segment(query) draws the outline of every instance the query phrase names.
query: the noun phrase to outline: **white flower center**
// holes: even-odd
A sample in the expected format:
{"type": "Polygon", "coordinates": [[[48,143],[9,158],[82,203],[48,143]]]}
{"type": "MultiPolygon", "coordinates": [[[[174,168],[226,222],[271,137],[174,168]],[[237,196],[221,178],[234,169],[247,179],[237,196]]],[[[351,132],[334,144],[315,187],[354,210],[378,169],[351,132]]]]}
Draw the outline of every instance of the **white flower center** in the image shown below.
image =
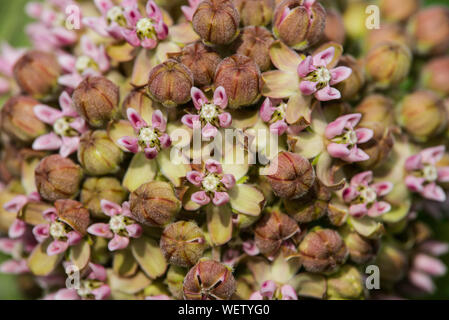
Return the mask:
{"type": "Polygon", "coordinates": [[[123,27],[126,26],[126,19],[124,15],[123,9],[119,6],[113,6],[107,13],[107,20],[108,24],[112,24],[110,23],[115,22],[119,25],[123,27]]]}
{"type": "Polygon", "coordinates": [[[330,71],[327,68],[321,67],[316,70],[316,81],[320,83],[325,83],[327,84],[331,79],[331,75],[330,71]]]}
{"type": "Polygon", "coordinates": [[[121,215],[114,215],[116,216],[112,216],[109,222],[110,229],[115,233],[118,233],[126,228],[125,217],[121,215]]]}
{"type": "Polygon", "coordinates": [[[155,29],[153,23],[153,21],[149,18],[142,18],[137,22],[136,27],[136,31],[139,38],[154,38],[155,36],[155,29]]]}
{"type": "Polygon", "coordinates": [[[156,142],[158,138],[158,134],[154,131],[154,129],[147,127],[140,129],[139,138],[139,140],[145,144],[146,145],[152,144],[152,143],[156,142]]]}
{"type": "Polygon", "coordinates": [[[207,122],[212,122],[218,115],[218,113],[217,106],[213,104],[206,104],[202,106],[200,113],[201,118],[202,118],[207,122]]]}
{"type": "Polygon", "coordinates": [[[285,103],[281,103],[276,109],[273,114],[272,117],[271,122],[275,122],[279,120],[283,120],[285,118],[287,105],[285,103]]]}
{"type": "Polygon", "coordinates": [[[57,119],[53,125],[53,129],[56,134],[61,136],[65,136],[69,135],[70,131],[72,131],[72,129],[70,126],[71,118],[67,117],[62,117],[58,119],[57,119]]]}
{"type": "Polygon", "coordinates": [[[64,224],[56,221],[56,222],[51,223],[50,228],[50,234],[53,238],[57,239],[65,237],[67,233],[66,232],[64,224]]]}
{"type": "Polygon", "coordinates": [[[205,190],[211,192],[216,191],[217,188],[220,183],[220,179],[214,174],[210,174],[202,180],[202,185],[205,190]]]}
{"type": "Polygon", "coordinates": [[[97,65],[95,61],[91,58],[85,55],[82,55],[77,58],[75,66],[76,70],[80,73],[83,73],[85,70],[89,68],[93,69],[97,69],[97,65]]]}
{"type": "Polygon", "coordinates": [[[361,198],[362,198],[364,203],[372,203],[376,201],[377,199],[377,194],[375,190],[369,187],[365,187],[361,190],[360,194],[361,198]]]}
{"type": "Polygon", "coordinates": [[[426,180],[426,181],[431,182],[436,181],[438,177],[438,173],[436,167],[432,165],[426,165],[423,169],[423,175],[426,180]]]}
{"type": "Polygon", "coordinates": [[[355,131],[351,129],[352,130],[348,130],[343,136],[342,141],[343,139],[342,143],[353,145],[357,144],[358,140],[357,135],[355,131]]]}

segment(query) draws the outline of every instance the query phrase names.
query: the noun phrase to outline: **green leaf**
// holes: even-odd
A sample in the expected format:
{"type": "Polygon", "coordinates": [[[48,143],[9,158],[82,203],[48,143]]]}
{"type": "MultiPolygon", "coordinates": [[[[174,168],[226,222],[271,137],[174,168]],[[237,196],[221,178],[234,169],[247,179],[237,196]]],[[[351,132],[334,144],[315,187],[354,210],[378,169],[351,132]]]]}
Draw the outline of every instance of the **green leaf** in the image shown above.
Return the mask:
{"type": "Polygon", "coordinates": [[[64,253],[59,253],[61,254],[51,256],[47,255],[47,248],[52,241],[52,239],[48,239],[42,243],[37,245],[28,258],[28,266],[33,274],[37,276],[44,276],[48,275],[58,266],[64,255],[64,253]]]}
{"type": "Polygon", "coordinates": [[[129,277],[135,274],[137,270],[138,266],[136,261],[133,256],[132,252],[128,249],[124,249],[115,252],[113,260],[113,269],[116,274],[123,277],[129,277]]]}
{"type": "Polygon", "coordinates": [[[164,274],[167,267],[167,263],[163,254],[159,247],[158,243],[154,240],[144,236],[140,237],[141,238],[131,240],[130,246],[134,257],[141,268],[152,280],[164,274]]]}

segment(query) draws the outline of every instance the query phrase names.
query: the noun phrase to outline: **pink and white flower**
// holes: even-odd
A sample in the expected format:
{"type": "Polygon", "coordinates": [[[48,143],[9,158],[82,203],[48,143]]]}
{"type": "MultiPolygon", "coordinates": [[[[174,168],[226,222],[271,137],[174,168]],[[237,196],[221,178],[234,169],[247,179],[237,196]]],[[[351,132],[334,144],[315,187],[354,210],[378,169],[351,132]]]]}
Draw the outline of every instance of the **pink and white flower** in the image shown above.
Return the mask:
{"type": "Polygon", "coordinates": [[[191,94],[194,105],[198,112],[198,115],[188,114],[183,116],[181,120],[185,125],[192,129],[197,126],[202,129],[202,137],[208,138],[215,137],[218,131],[218,128],[228,128],[232,122],[232,118],[230,113],[222,111],[227,107],[228,99],[224,88],[220,86],[215,90],[214,95],[213,102],[210,102],[202,91],[194,86],[191,90],[191,94]]]}
{"type": "Polygon", "coordinates": [[[351,180],[349,186],[344,189],[342,194],[345,202],[349,204],[349,214],[355,217],[360,217],[367,215],[374,218],[391,211],[391,205],[387,202],[378,199],[390,193],[393,188],[393,184],[390,182],[384,182],[372,183],[373,177],[372,171],[365,171],[354,176],[351,180]]]}
{"type": "Polygon", "coordinates": [[[340,159],[350,163],[368,160],[369,159],[369,155],[365,153],[362,149],[358,148],[358,144],[367,143],[373,136],[373,132],[371,129],[363,128],[355,129],[356,125],[360,122],[362,115],[358,113],[341,116],[334,121],[328,124],[325,130],[325,136],[330,142],[327,146],[327,151],[332,157],[340,159]]]}
{"type": "Polygon", "coordinates": [[[22,253],[23,249],[29,249],[22,239],[0,238],[0,252],[12,256],[12,259],[7,260],[0,264],[0,272],[8,274],[21,274],[29,272],[26,259],[23,257],[22,253]]]}
{"type": "Polygon", "coordinates": [[[106,53],[104,45],[95,45],[88,36],[85,35],[80,38],[80,46],[83,54],[77,57],[65,53],[58,55],[58,62],[66,73],[58,78],[58,83],[74,90],[84,78],[89,76],[100,75],[109,70],[110,66],[109,58],[106,53]]]}
{"type": "Polygon", "coordinates": [[[0,95],[9,92],[11,88],[10,81],[13,77],[13,68],[15,64],[24,53],[26,49],[16,49],[10,46],[8,43],[5,42],[1,44],[0,51],[1,52],[0,57],[0,74],[2,75],[0,78],[0,95]]]}
{"type": "Polygon", "coordinates": [[[117,143],[131,152],[135,153],[143,151],[148,159],[153,159],[157,156],[161,149],[171,147],[171,137],[165,132],[167,123],[163,116],[162,112],[159,110],[155,111],[152,116],[152,125],[150,126],[139,114],[135,109],[129,108],[127,110],[127,116],[138,137],[126,136],[118,139],[117,143]]]}
{"type": "Polygon", "coordinates": [[[156,47],[159,41],[167,38],[169,30],[167,25],[164,23],[162,13],[161,11],[154,1],[149,0],[146,5],[146,17],[143,17],[139,11],[137,3],[134,5],[129,5],[124,12],[127,22],[127,27],[121,30],[124,39],[135,48],[140,46],[146,49],[152,49],[156,47]]]}
{"type": "Polygon", "coordinates": [[[287,104],[280,100],[280,101],[275,108],[273,103],[273,99],[266,98],[261,106],[260,111],[260,116],[263,121],[269,124],[270,132],[276,134],[280,136],[286,132],[289,134],[296,134],[300,132],[304,127],[300,125],[289,125],[286,120],[287,104]]]}
{"type": "Polygon", "coordinates": [[[223,170],[221,164],[217,161],[209,158],[205,163],[203,171],[201,172],[193,170],[187,173],[186,177],[189,182],[202,190],[192,194],[191,199],[194,202],[202,206],[206,205],[212,201],[214,205],[219,206],[223,205],[229,202],[230,198],[227,192],[229,189],[233,188],[236,182],[235,177],[231,174],[223,174],[223,170]]]}
{"type": "Polygon", "coordinates": [[[263,282],[260,290],[255,292],[250,296],[249,300],[298,300],[298,298],[294,288],[290,285],[286,284],[282,285],[278,285],[275,281],[269,280],[263,282]]]}
{"type": "Polygon", "coordinates": [[[133,220],[129,207],[129,202],[124,202],[122,206],[104,199],[100,202],[103,213],[110,217],[109,223],[96,223],[91,225],[87,230],[90,234],[101,237],[111,239],[108,244],[108,250],[113,251],[123,249],[127,247],[131,238],[139,238],[141,235],[143,230],[141,226],[133,220]]]}
{"type": "Polygon", "coordinates": [[[59,97],[59,103],[61,111],[46,105],[39,104],[34,107],[34,112],[37,118],[53,127],[53,131],[37,138],[33,143],[32,148],[35,150],[59,150],[60,155],[63,157],[67,157],[78,149],[80,140],[80,135],[88,130],[85,120],[80,117],[75,109],[74,110],[72,99],[65,90],[59,97]]]}
{"type": "MultiPolygon", "coordinates": [[[[37,202],[41,201],[40,195],[36,192],[32,192],[27,196],[23,195],[19,195],[15,197],[10,201],[4,204],[3,207],[6,211],[18,214],[22,209],[25,205],[31,202],[37,202]]],[[[9,238],[14,239],[21,238],[25,234],[26,228],[26,222],[21,219],[18,216],[13,222],[9,228],[8,234],[9,238]]]]}
{"type": "Polygon", "coordinates": [[[410,191],[418,193],[423,197],[427,199],[442,202],[446,201],[446,195],[444,191],[436,182],[449,182],[449,166],[437,167],[437,163],[442,159],[445,151],[445,146],[438,146],[425,149],[418,153],[407,158],[405,164],[405,168],[408,173],[405,179],[405,182],[410,191]]]}
{"type": "Polygon", "coordinates": [[[314,95],[317,100],[323,101],[327,101],[341,98],[341,93],[332,86],[347,79],[351,75],[352,71],[350,68],[342,66],[331,69],[328,69],[327,65],[329,65],[334,58],[335,54],[335,48],[332,46],[312,56],[306,57],[299,65],[297,71],[300,78],[301,78],[300,87],[301,92],[305,95],[314,95]]]}
{"type": "Polygon", "coordinates": [[[198,6],[202,1],[203,0],[188,0],[189,5],[187,6],[181,6],[181,9],[186,19],[186,20],[191,22],[193,18],[193,16],[198,6]]]}
{"type": "Polygon", "coordinates": [[[32,231],[37,241],[40,243],[51,237],[54,240],[47,246],[47,254],[50,256],[59,254],[65,252],[71,246],[78,244],[82,240],[82,235],[62,220],[58,219],[56,210],[55,208],[51,208],[44,211],[43,214],[44,219],[50,223],[46,223],[40,224],[35,226],[32,231]]]}

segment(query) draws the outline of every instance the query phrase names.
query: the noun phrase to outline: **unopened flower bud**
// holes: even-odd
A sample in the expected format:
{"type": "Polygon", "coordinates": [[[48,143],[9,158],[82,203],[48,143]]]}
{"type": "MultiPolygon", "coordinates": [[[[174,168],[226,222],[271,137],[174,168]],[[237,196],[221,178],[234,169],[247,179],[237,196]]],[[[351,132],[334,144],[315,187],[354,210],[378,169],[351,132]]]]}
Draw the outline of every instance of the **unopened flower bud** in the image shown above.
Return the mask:
{"type": "Polygon", "coordinates": [[[56,154],[48,156],[42,159],[35,170],[35,181],[38,192],[43,199],[50,201],[55,201],[59,199],[64,199],[73,198],[80,192],[80,184],[83,174],[81,167],[77,165],[70,159],[61,157],[62,156],[56,154]]]}
{"type": "Polygon", "coordinates": [[[385,42],[397,42],[405,45],[410,48],[411,44],[410,36],[406,32],[402,25],[396,24],[382,24],[379,29],[374,29],[370,30],[366,38],[366,49],[370,50],[379,44],[385,42]]]}
{"type": "MultiPolygon", "coordinates": [[[[152,100],[144,89],[137,89],[130,92],[125,98],[122,104],[122,114],[123,118],[127,119],[127,109],[132,108],[136,110],[142,117],[151,119],[151,115],[154,110],[153,107],[154,105],[161,106],[152,100]]],[[[118,123],[114,123],[115,126],[118,123]]],[[[112,126],[108,128],[109,130],[112,126]]]]}
{"type": "Polygon", "coordinates": [[[356,267],[349,265],[344,265],[338,272],[334,274],[329,276],[327,280],[327,298],[332,300],[349,299],[360,299],[364,297],[364,282],[363,278],[361,274],[356,267]]]}
{"type": "Polygon", "coordinates": [[[169,263],[177,266],[188,267],[192,266],[201,258],[206,247],[206,241],[203,233],[196,223],[189,221],[178,221],[167,226],[164,230],[161,236],[160,245],[162,252],[169,263]]]}
{"type": "Polygon", "coordinates": [[[370,50],[366,58],[366,62],[365,66],[368,78],[374,82],[379,88],[387,88],[398,84],[406,78],[410,70],[412,57],[409,49],[405,46],[397,42],[385,42],[379,44],[370,50]]]}
{"type": "Polygon", "coordinates": [[[358,61],[353,57],[349,55],[345,55],[340,58],[339,62],[339,66],[349,67],[352,71],[351,75],[345,80],[337,84],[336,87],[341,93],[341,99],[346,100],[351,100],[357,97],[360,90],[363,86],[365,82],[365,78],[364,71],[362,67],[358,61]]]}
{"type": "Polygon", "coordinates": [[[326,12],[325,10],[318,1],[290,0],[285,0],[276,7],[273,20],[273,32],[275,36],[284,42],[289,46],[297,50],[303,50],[308,48],[317,43],[321,38],[324,31],[326,20],[326,12]]]}
{"type": "Polygon", "coordinates": [[[307,159],[295,153],[287,152],[281,152],[271,162],[269,170],[275,172],[267,176],[267,178],[270,183],[274,193],[281,198],[290,199],[297,199],[306,194],[313,185],[315,180],[315,173],[313,167],[307,159]]]}
{"type": "Polygon", "coordinates": [[[142,185],[130,194],[130,207],[133,217],[140,223],[151,226],[164,226],[172,221],[181,208],[181,201],[176,197],[173,186],[169,182],[153,181],[142,185]]]}
{"type": "Polygon", "coordinates": [[[296,221],[291,218],[287,215],[276,210],[272,210],[264,215],[254,228],[255,240],[256,246],[259,248],[260,252],[268,257],[274,257],[279,250],[283,242],[287,240],[300,231],[300,229],[296,221]]]}
{"type": "Polygon", "coordinates": [[[449,56],[444,56],[430,60],[423,68],[421,74],[421,82],[424,88],[432,90],[444,96],[449,96],[449,56]]]}
{"type": "Polygon", "coordinates": [[[58,219],[70,226],[73,229],[78,232],[82,235],[85,235],[90,222],[89,211],[83,207],[82,203],[72,200],[66,199],[56,200],[55,205],[58,219]]]}
{"type": "Polygon", "coordinates": [[[109,138],[106,131],[102,130],[98,130],[94,131],[88,131],[81,136],[77,157],[79,162],[89,175],[103,175],[116,173],[120,168],[120,163],[122,162],[124,155],[122,150],[111,140],[109,138]]]}
{"type": "Polygon", "coordinates": [[[310,231],[301,242],[298,248],[299,254],[303,265],[308,272],[332,272],[340,265],[344,263],[348,255],[348,251],[339,233],[331,229],[319,229],[310,231]]]}
{"type": "Polygon", "coordinates": [[[333,9],[328,9],[330,10],[326,10],[326,20],[324,32],[324,38],[328,41],[336,42],[342,44],[344,43],[346,34],[343,20],[341,14],[337,10],[333,9]]]}
{"type": "Polygon", "coordinates": [[[316,220],[324,216],[327,212],[328,204],[331,198],[331,192],[320,182],[316,180],[313,187],[304,196],[299,199],[295,200],[284,200],[284,206],[287,213],[292,217],[299,223],[308,223],[316,220]]]}
{"type": "Polygon", "coordinates": [[[351,1],[348,5],[344,12],[343,17],[344,24],[346,33],[349,37],[357,40],[361,38],[366,34],[368,30],[366,26],[367,18],[366,12],[367,4],[363,1],[351,1]]]}
{"type": "Polygon", "coordinates": [[[119,104],[119,88],[113,82],[106,78],[101,76],[92,76],[84,79],[75,90],[72,97],[75,108],[82,118],[85,119],[88,124],[94,127],[103,127],[107,125],[109,121],[117,119],[120,115],[119,104]]]}
{"type": "Polygon", "coordinates": [[[210,85],[213,81],[216,69],[221,60],[219,54],[214,51],[209,47],[205,46],[201,41],[186,45],[179,54],[173,54],[174,57],[183,64],[190,69],[193,74],[195,86],[200,87],[210,85]]]}
{"type": "Polygon", "coordinates": [[[193,267],[189,271],[184,279],[183,290],[185,299],[192,300],[229,300],[236,290],[236,283],[231,271],[224,265],[217,261],[206,259],[208,260],[201,260],[193,267]]]}
{"type": "Polygon", "coordinates": [[[87,209],[91,212],[93,216],[98,217],[106,217],[102,210],[100,203],[103,199],[116,203],[121,203],[126,200],[128,194],[125,188],[121,185],[120,181],[115,178],[111,177],[90,177],[84,181],[81,192],[80,196],[80,200],[87,209]]]}
{"type": "Polygon", "coordinates": [[[271,23],[273,13],[274,9],[274,0],[234,0],[234,4],[238,11],[239,11],[241,22],[243,26],[266,26],[271,23]]]}
{"type": "Polygon", "coordinates": [[[367,263],[371,261],[376,257],[378,246],[378,241],[365,238],[360,235],[356,232],[350,231],[346,229],[342,233],[343,239],[347,247],[349,252],[349,256],[352,261],[357,264],[363,264],[367,263]]]}
{"type": "Polygon", "coordinates": [[[397,22],[406,20],[414,14],[419,8],[419,0],[403,0],[399,1],[395,0],[381,0],[379,4],[382,16],[385,20],[397,22]]]}
{"type": "Polygon", "coordinates": [[[215,75],[215,87],[217,88],[221,86],[224,87],[228,98],[228,106],[233,109],[254,104],[259,100],[262,85],[262,81],[259,68],[255,62],[251,58],[238,54],[225,58],[217,67],[215,75]]]}
{"type": "Polygon", "coordinates": [[[192,22],[194,30],[201,38],[206,45],[225,45],[230,43],[237,37],[239,32],[240,16],[237,10],[234,6],[232,0],[203,0],[198,6],[193,16],[192,22]]]}
{"type": "Polygon", "coordinates": [[[369,141],[359,146],[363,151],[369,155],[369,159],[357,163],[364,168],[375,168],[381,165],[387,160],[389,155],[393,148],[394,144],[394,140],[393,131],[382,123],[380,122],[363,122],[363,128],[371,129],[373,132],[373,136],[370,141],[369,141]]]}
{"type": "Polygon", "coordinates": [[[396,283],[404,277],[407,267],[407,257],[404,252],[395,245],[391,244],[393,243],[384,242],[381,247],[374,264],[378,266],[379,268],[381,280],[387,282],[396,283]]]}
{"type": "Polygon", "coordinates": [[[408,31],[412,34],[414,42],[414,46],[417,53],[425,55],[430,54],[434,55],[443,53],[447,51],[449,47],[449,8],[442,6],[433,6],[421,10],[414,16],[410,19],[408,26],[408,31]]]}
{"type": "Polygon", "coordinates": [[[270,45],[275,41],[270,31],[263,27],[257,26],[249,26],[244,28],[241,34],[236,42],[236,53],[239,54],[244,55],[254,60],[259,67],[260,71],[267,71],[271,66],[271,60],[269,55],[269,51],[270,45]]]}
{"type": "Polygon", "coordinates": [[[14,66],[14,76],[17,83],[23,92],[37,99],[42,99],[47,97],[56,91],[58,85],[57,81],[62,71],[60,66],[55,56],[51,53],[39,51],[35,50],[36,51],[30,51],[25,54],[18,60],[14,66]]]}
{"type": "Polygon", "coordinates": [[[394,123],[394,101],[388,97],[378,94],[374,94],[368,96],[364,98],[356,108],[355,111],[362,114],[362,119],[358,126],[364,127],[365,123],[376,122],[382,123],[386,127],[391,127],[394,123]]]}
{"type": "Polygon", "coordinates": [[[1,130],[14,140],[25,143],[30,143],[34,141],[34,139],[42,135],[46,132],[46,125],[36,117],[33,110],[35,105],[39,104],[39,102],[32,98],[27,96],[15,96],[6,101],[1,110],[0,120],[1,122],[1,130]]]}
{"type": "Polygon", "coordinates": [[[187,103],[191,98],[190,92],[194,82],[194,78],[192,72],[183,64],[172,59],[170,59],[156,66],[150,71],[148,83],[148,88],[150,96],[156,101],[161,103],[166,107],[170,108],[179,105],[187,103]]]}
{"type": "Polygon", "coordinates": [[[405,130],[417,141],[427,141],[442,132],[447,127],[447,116],[446,111],[442,102],[436,94],[430,91],[425,91],[421,90],[410,94],[404,97],[398,108],[398,121],[405,130]]]}

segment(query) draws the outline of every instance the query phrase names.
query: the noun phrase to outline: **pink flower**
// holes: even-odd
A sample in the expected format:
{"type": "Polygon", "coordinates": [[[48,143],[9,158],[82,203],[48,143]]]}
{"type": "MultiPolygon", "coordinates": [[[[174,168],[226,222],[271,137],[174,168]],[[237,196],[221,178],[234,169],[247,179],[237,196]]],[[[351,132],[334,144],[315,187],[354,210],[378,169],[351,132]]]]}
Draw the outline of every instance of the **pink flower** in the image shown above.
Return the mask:
{"type": "Polygon", "coordinates": [[[27,50],[23,49],[16,49],[10,46],[8,43],[5,42],[1,44],[1,47],[0,52],[1,50],[0,59],[0,73],[8,78],[12,78],[13,76],[13,68],[15,64],[19,59],[25,52],[27,50]]]}
{"type": "Polygon", "coordinates": [[[341,95],[339,91],[331,86],[343,81],[351,75],[352,71],[350,68],[342,66],[328,70],[327,66],[334,59],[335,53],[335,48],[332,46],[312,56],[306,57],[299,65],[297,71],[301,79],[300,86],[301,92],[305,95],[314,95],[317,100],[323,101],[327,101],[341,98],[341,95]]]}
{"type": "Polygon", "coordinates": [[[436,147],[428,148],[406,159],[405,168],[408,173],[405,179],[405,182],[410,191],[418,193],[423,197],[427,199],[442,202],[446,201],[446,195],[444,191],[436,182],[449,182],[449,166],[441,167],[436,166],[437,162],[441,160],[445,151],[445,146],[438,146],[436,147]]]}
{"type": "Polygon", "coordinates": [[[165,133],[167,123],[159,109],[155,111],[152,116],[152,126],[149,126],[145,120],[141,117],[137,111],[131,108],[127,108],[127,116],[137,135],[137,137],[132,137],[126,136],[119,139],[117,143],[133,153],[143,151],[148,159],[154,159],[162,148],[167,148],[171,146],[171,139],[167,133],[165,133]]]}
{"type": "Polygon", "coordinates": [[[243,242],[242,247],[243,250],[247,255],[251,256],[255,256],[259,254],[260,252],[259,248],[256,245],[254,240],[247,240],[243,242]]]}
{"type": "Polygon", "coordinates": [[[346,203],[350,204],[349,210],[349,214],[356,217],[361,217],[365,215],[372,217],[377,217],[391,210],[391,205],[384,201],[379,201],[379,198],[384,196],[391,192],[393,185],[391,182],[386,182],[372,183],[373,175],[372,171],[365,171],[354,176],[350,181],[350,185],[343,190],[343,198],[346,203]]]}
{"type": "Polygon", "coordinates": [[[186,20],[191,22],[193,18],[193,16],[198,6],[202,1],[203,0],[188,0],[189,4],[189,6],[181,6],[181,9],[186,19],[186,20]]]}
{"type": "Polygon", "coordinates": [[[91,225],[87,230],[90,234],[110,239],[108,246],[109,250],[112,251],[123,249],[127,247],[129,243],[129,238],[139,238],[143,232],[142,227],[133,220],[130,211],[128,202],[124,202],[122,206],[104,199],[101,202],[101,207],[103,212],[110,217],[109,223],[96,223],[91,225]]]}
{"type": "Polygon", "coordinates": [[[149,0],[146,5],[146,13],[147,17],[142,17],[137,4],[127,6],[124,13],[127,21],[127,27],[121,30],[123,36],[128,43],[135,47],[141,46],[146,49],[152,49],[156,47],[159,40],[164,40],[168,35],[168,26],[164,23],[162,13],[161,11],[154,1],[149,0]]]}
{"type": "Polygon", "coordinates": [[[250,296],[249,300],[298,300],[298,298],[294,288],[287,284],[283,285],[279,285],[275,282],[271,280],[266,280],[268,281],[263,282],[260,290],[255,292],[250,296]]]}
{"type": "Polygon", "coordinates": [[[12,259],[4,261],[1,265],[0,263],[0,271],[1,273],[10,274],[16,274],[14,275],[28,273],[29,269],[27,263],[27,259],[18,259],[20,260],[13,259],[12,259]]]}
{"type": "Polygon", "coordinates": [[[226,204],[230,200],[227,191],[233,187],[236,182],[234,176],[231,174],[223,174],[222,166],[219,162],[209,158],[205,163],[205,165],[202,173],[194,170],[187,173],[186,177],[189,182],[202,190],[192,194],[191,199],[194,202],[202,206],[208,204],[211,200],[217,207],[226,204]]]}
{"type": "Polygon", "coordinates": [[[74,90],[84,78],[88,76],[99,75],[109,70],[110,64],[106,51],[103,45],[97,46],[90,40],[88,36],[85,35],[80,38],[80,43],[83,54],[77,57],[64,53],[58,55],[58,62],[66,73],[58,78],[58,83],[74,90]]]}
{"type": "MultiPolygon", "coordinates": [[[[32,192],[27,196],[23,195],[19,195],[15,197],[10,201],[4,204],[3,207],[6,211],[18,214],[27,203],[32,202],[38,202],[41,200],[40,195],[36,192],[32,192]]],[[[26,227],[26,223],[18,217],[13,221],[10,227],[8,232],[8,236],[12,239],[20,238],[25,235],[26,227]]]]}
{"type": "Polygon", "coordinates": [[[341,116],[334,121],[328,124],[325,130],[325,136],[330,142],[327,146],[327,151],[332,157],[341,159],[349,163],[368,160],[369,156],[364,151],[358,148],[358,145],[369,141],[373,136],[373,130],[365,128],[354,129],[361,119],[362,115],[358,113],[341,116]]]}
{"type": "Polygon", "coordinates": [[[47,248],[47,254],[50,256],[59,254],[64,252],[71,246],[78,244],[82,240],[82,235],[66,223],[64,221],[57,219],[56,208],[50,208],[43,212],[43,216],[49,223],[40,224],[35,226],[32,231],[36,239],[40,243],[51,237],[53,240],[47,248]]]}
{"type": "Polygon", "coordinates": [[[60,155],[63,157],[67,157],[78,149],[80,140],[80,135],[88,130],[84,120],[80,117],[75,109],[74,109],[71,97],[64,90],[59,98],[59,103],[62,110],[58,110],[49,106],[39,104],[34,107],[34,112],[37,118],[46,123],[53,126],[53,131],[37,138],[33,143],[32,148],[35,150],[59,150],[60,155]]]}
{"type": "Polygon", "coordinates": [[[267,97],[261,106],[260,111],[260,116],[263,121],[270,124],[270,133],[276,134],[280,136],[286,132],[290,134],[297,134],[304,128],[299,125],[289,125],[286,120],[287,103],[286,105],[281,99],[279,103],[276,108],[273,104],[273,100],[267,97]]]}
{"type": "Polygon", "coordinates": [[[215,137],[218,131],[218,128],[228,128],[232,122],[232,118],[230,113],[222,111],[227,107],[228,99],[224,88],[220,86],[215,91],[213,101],[211,104],[203,92],[194,86],[191,90],[191,94],[194,105],[198,111],[198,115],[187,114],[182,117],[181,121],[187,126],[193,129],[197,124],[202,130],[202,136],[208,138],[215,137]]]}

